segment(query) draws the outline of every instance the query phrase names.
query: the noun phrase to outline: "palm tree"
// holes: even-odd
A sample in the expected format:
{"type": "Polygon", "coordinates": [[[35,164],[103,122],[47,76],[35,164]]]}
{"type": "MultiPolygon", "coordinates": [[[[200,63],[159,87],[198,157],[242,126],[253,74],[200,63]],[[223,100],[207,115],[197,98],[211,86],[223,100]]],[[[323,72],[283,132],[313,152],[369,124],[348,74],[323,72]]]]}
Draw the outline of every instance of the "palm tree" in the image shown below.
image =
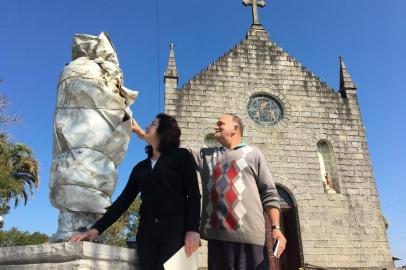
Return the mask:
{"type": "Polygon", "coordinates": [[[22,200],[25,206],[30,197],[32,196],[34,189],[38,187],[39,183],[39,177],[38,173],[39,169],[38,161],[33,158],[32,150],[23,144],[19,143],[15,144],[9,143],[5,134],[0,134],[0,213],[4,214],[8,212],[10,200],[14,200],[14,207],[17,207],[22,200]]]}
{"type": "MultiPolygon", "coordinates": [[[[7,97],[0,92],[0,175],[0,229],[2,226],[3,220],[2,215],[8,214],[10,201],[14,200],[14,207],[18,206],[21,200],[23,200],[25,206],[28,200],[33,195],[33,190],[37,188],[39,184],[39,174],[38,176],[39,167],[38,163],[34,158],[31,149],[25,145],[20,143],[14,144],[9,142],[8,137],[3,128],[3,126],[18,120],[17,115],[9,115],[7,111],[9,103],[7,97]]],[[[2,82],[0,78],[0,83],[2,82]]]]}

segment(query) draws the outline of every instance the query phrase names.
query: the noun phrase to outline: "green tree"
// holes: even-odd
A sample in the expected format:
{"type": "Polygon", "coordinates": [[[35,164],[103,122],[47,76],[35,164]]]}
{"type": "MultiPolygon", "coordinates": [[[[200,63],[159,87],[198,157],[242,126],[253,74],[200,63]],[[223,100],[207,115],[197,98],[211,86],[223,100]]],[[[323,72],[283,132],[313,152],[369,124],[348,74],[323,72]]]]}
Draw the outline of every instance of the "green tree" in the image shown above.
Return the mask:
{"type": "Polygon", "coordinates": [[[16,246],[31,245],[35,245],[42,244],[48,242],[48,236],[45,234],[38,232],[30,233],[26,231],[19,231],[16,227],[15,229],[14,227],[7,231],[0,230],[0,247],[16,246]]]}
{"type": "Polygon", "coordinates": [[[3,127],[10,122],[14,122],[17,120],[17,116],[7,114],[8,102],[7,98],[2,94],[0,92],[0,216],[7,214],[10,209],[10,203],[14,201],[14,207],[17,207],[23,200],[24,206],[32,195],[34,189],[38,187],[39,183],[39,167],[38,162],[33,156],[32,150],[24,144],[18,143],[10,143],[8,137],[8,136],[3,127]]]}
{"type": "Polygon", "coordinates": [[[111,245],[121,247],[127,247],[126,241],[131,237],[135,236],[137,232],[139,221],[139,212],[141,201],[139,195],[126,212],[111,226],[100,236],[98,238],[96,242],[111,245]]]}
{"type": "Polygon", "coordinates": [[[38,163],[34,158],[31,149],[23,144],[17,143],[18,144],[9,143],[5,134],[0,134],[0,213],[6,214],[9,209],[9,205],[12,200],[14,201],[14,207],[17,207],[22,199],[24,206],[32,194],[34,189],[38,187],[39,181],[39,174],[38,176],[39,167],[38,163]]]}

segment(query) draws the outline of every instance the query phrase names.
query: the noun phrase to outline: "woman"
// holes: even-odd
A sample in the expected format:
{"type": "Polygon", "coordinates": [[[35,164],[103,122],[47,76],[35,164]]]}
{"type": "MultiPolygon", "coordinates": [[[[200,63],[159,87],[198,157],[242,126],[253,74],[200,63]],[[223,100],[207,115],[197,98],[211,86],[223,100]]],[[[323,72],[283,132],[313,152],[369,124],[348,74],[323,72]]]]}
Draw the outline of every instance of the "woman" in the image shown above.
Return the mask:
{"type": "Polygon", "coordinates": [[[92,242],[120,217],[129,207],[140,191],[141,195],[140,222],[136,239],[137,249],[142,270],[152,270],[163,269],[163,263],[167,260],[184,245],[187,257],[191,255],[199,247],[200,195],[194,162],[190,152],[185,149],[179,148],[181,132],[174,118],[162,113],[157,115],[155,120],[147,128],[145,133],[133,119],[132,128],[135,133],[149,144],[146,148],[148,158],[140,162],[133,168],[127,184],[123,191],[100,220],[95,223],[90,230],[72,237],[70,242],[75,242],[87,239],[92,242]]]}

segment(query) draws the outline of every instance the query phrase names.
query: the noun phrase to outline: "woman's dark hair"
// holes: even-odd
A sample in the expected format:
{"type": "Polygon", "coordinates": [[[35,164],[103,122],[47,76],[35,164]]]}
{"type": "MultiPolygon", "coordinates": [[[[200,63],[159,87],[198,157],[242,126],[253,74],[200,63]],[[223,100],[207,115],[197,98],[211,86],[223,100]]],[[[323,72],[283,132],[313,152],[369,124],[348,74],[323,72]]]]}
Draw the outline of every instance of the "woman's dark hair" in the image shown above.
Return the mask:
{"type": "MultiPolygon", "coordinates": [[[[160,142],[157,150],[162,154],[174,149],[178,148],[180,144],[181,131],[175,118],[163,113],[160,113],[155,117],[160,120],[156,131],[160,139],[160,142]]],[[[148,145],[145,150],[149,157],[151,157],[153,151],[151,145],[148,145]]]]}

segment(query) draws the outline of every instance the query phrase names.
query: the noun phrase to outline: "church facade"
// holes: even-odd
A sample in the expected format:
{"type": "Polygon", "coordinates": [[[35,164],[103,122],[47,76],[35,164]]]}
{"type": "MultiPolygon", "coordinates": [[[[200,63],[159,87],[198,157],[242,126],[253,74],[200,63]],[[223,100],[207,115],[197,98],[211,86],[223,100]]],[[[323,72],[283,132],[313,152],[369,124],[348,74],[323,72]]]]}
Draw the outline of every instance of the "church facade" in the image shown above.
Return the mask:
{"type": "Polygon", "coordinates": [[[254,19],[246,38],[185,84],[179,88],[173,45],[171,46],[168,66],[165,75],[165,112],[176,117],[182,130],[182,144],[197,148],[216,145],[213,139],[213,127],[222,113],[234,113],[241,117],[245,126],[243,141],[262,150],[266,157],[281,197],[282,226],[288,242],[286,251],[279,261],[279,268],[291,270],[300,268],[313,269],[394,269],[374,178],[363,125],[358,105],[356,88],[341,57],[340,60],[340,90],[336,91],[275,44],[258,21],[257,14],[253,11],[254,19]]]}

